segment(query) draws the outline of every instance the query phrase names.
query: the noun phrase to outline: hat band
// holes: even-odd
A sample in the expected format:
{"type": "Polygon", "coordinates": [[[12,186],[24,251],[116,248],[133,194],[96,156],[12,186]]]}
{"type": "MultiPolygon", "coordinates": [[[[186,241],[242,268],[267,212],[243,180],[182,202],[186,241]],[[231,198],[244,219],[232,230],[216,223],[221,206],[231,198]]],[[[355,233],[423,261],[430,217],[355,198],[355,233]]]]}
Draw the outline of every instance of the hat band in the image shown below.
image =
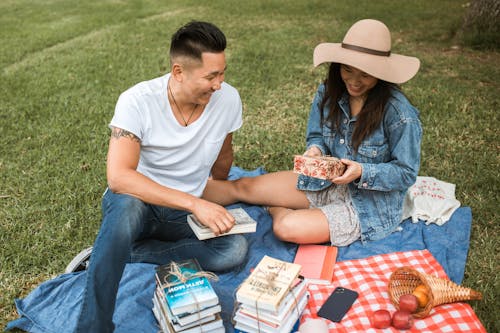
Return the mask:
{"type": "Polygon", "coordinates": [[[390,56],[391,52],[390,50],[388,51],[382,51],[366,48],[359,46],[343,43],[341,43],[341,47],[343,48],[352,50],[369,54],[373,55],[382,56],[390,56]]]}

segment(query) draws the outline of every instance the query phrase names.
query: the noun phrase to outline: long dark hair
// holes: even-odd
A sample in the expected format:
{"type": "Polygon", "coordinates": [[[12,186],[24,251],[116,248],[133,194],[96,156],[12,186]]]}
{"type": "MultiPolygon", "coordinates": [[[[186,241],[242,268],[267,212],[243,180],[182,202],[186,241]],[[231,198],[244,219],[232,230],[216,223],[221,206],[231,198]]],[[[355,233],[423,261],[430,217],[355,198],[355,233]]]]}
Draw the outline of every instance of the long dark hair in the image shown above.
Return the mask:
{"type": "MultiPolygon", "coordinates": [[[[357,151],[362,141],[370,135],[380,124],[383,118],[385,107],[392,94],[393,89],[401,91],[400,87],[396,84],[385,81],[379,79],[377,83],[369,92],[365,103],[358,116],[354,130],[352,139],[354,150],[357,151]]],[[[320,105],[322,111],[327,106],[329,111],[325,120],[323,116],[323,112],[321,112],[321,122],[332,128],[337,128],[340,126],[341,112],[338,102],[348,91],[341,77],[339,63],[331,63],[329,69],[327,77],[324,81],[325,89],[325,93],[320,105]]]]}

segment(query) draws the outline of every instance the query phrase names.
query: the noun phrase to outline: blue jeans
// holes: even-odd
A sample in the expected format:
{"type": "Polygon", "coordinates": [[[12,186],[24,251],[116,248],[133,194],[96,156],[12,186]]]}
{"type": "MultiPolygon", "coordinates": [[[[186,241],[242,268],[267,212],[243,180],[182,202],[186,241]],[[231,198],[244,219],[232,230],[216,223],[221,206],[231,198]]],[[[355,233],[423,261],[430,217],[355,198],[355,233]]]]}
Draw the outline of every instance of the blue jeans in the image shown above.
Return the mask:
{"type": "Polygon", "coordinates": [[[146,262],[160,265],[179,260],[191,258],[196,258],[204,269],[210,271],[220,271],[229,269],[242,263],[245,259],[248,247],[246,239],[240,235],[230,235],[202,241],[198,240],[190,228],[186,221],[187,212],[164,207],[147,204],[136,198],[129,195],[117,194],[107,189],[103,197],[102,204],[103,219],[100,230],[94,244],[89,266],[86,272],[87,276],[86,286],[83,292],[81,309],[77,325],[76,332],[83,333],[93,332],[98,333],[113,332],[114,328],[112,320],[119,283],[126,264],[130,262],[146,262]]]}

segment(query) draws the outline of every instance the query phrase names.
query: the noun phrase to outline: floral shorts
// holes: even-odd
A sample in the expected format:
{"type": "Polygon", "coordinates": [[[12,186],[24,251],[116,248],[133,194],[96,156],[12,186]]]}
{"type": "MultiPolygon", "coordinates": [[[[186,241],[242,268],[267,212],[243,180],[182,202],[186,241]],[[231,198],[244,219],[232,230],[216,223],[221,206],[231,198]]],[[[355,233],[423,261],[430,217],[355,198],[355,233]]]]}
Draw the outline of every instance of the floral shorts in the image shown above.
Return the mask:
{"type": "Polygon", "coordinates": [[[333,185],[321,191],[304,191],[310,203],[310,208],[319,208],[324,214],[328,220],[330,233],[330,241],[333,246],[347,246],[360,238],[361,233],[359,220],[356,212],[353,206],[351,197],[348,191],[347,185],[337,185],[333,185]]]}

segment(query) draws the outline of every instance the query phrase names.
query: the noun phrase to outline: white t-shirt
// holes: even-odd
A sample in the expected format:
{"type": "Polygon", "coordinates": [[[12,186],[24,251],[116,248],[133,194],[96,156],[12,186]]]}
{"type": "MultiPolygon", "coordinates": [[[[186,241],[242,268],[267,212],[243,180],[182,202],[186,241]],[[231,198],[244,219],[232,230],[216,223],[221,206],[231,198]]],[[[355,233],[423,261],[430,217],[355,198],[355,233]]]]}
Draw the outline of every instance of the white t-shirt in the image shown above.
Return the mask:
{"type": "Polygon", "coordinates": [[[117,127],[128,131],[136,135],[141,141],[140,159],[137,171],[162,185],[182,191],[197,196],[201,196],[206,184],[211,169],[219,153],[226,136],[242,126],[242,104],[238,91],[225,82],[221,85],[221,89],[213,93],[201,116],[187,127],[181,126],[175,118],[167,98],[167,85],[170,74],[137,84],[121,94],[116,105],[114,114],[109,127],[117,127]]]}

